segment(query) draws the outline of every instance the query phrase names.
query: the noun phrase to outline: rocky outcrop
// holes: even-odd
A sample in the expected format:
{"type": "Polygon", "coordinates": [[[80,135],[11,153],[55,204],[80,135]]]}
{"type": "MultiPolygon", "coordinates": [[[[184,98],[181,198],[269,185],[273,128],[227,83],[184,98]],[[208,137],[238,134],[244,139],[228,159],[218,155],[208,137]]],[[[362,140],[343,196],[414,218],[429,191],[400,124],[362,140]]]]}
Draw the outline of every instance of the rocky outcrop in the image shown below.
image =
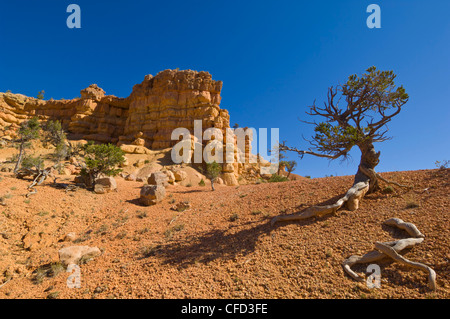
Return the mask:
{"type": "MultiPolygon", "coordinates": [[[[222,82],[214,80],[209,72],[199,72],[191,70],[165,70],[155,76],[147,75],[141,83],[134,86],[131,94],[126,98],[119,98],[112,95],[106,95],[104,90],[94,84],[80,91],[81,97],[70,100],[42,100],[18,94],[0,93],[0,136],[13,136],[20,123],[36,115],[42,120],[51,119],[60,121],[65,129],[75,138],[119,145],[126,153],[139,154],[147,154],[152,150],[169,148],[179,142],[170,138],[174,128],[186,128],[194,135],[194,120],[202,120],[202,131],[208,128],[219,128],[224,134],[229,125],[229,116],[228,111],[220,108],[222,82]]],[[[235,163],[230,165],[224,163],[225,184],[236,185],[236,178],[246,165],[235,163]],[[229,175],[234,174],[234,178],[229,175]]],[[[245,154],[250,155],[250,142],[246,143],[245,154]]],[[[223,142],[236,144],[236,137],[232,135],[232,140],[223,142]]],[[[235,150],[235,157],[239,154],[235,150]]],[[[202,147],[207,145],[203,142],[202,147]]]]}

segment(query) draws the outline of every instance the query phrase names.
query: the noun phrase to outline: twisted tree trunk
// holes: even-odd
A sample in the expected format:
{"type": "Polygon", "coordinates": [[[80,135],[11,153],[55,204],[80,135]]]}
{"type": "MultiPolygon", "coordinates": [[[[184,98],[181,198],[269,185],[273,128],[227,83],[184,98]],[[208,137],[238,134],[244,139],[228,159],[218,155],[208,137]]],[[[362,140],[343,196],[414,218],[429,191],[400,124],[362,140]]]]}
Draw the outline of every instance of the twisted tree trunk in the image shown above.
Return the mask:
{"type": "Polygon", "coordinates": [[[380,152],[376,152],[371,140],[369,140],[357,145],[361,152],[361,158],[357,173],[356,173],[352,187],[348,190],[344,196],[337,200],[334,204],[321,206],[312,206],[298,213],[290,215],[278,216],[272,219],[271,224],[281,221],[301,220],[316,216],[320,217],[328,214],[335,213],[339,208],[346,207],[349,211],[354,211],[358,209],[360,200],[364,197],[366,193],[370,193],[379,189],[378,179],[378,175],[375,171],[375,167],[378,165],[379,161],[380,152]]]}

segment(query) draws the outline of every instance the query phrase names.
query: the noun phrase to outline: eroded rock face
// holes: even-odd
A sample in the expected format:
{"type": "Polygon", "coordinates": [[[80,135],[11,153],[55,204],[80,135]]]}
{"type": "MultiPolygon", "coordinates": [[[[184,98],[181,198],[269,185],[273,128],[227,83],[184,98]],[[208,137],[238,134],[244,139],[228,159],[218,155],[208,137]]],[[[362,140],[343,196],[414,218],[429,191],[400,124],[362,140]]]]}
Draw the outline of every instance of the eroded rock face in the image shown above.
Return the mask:
{"type": "MultiPolygon", "coordinates": [[[[175,128],[185,128],[189,130],[194,143],[194,120],[202,120],[202,132],[209,128],[216,128],[222,131],[224,138],[229,127],[229,116],[228,111],[220,108],[222,82],[214,80],[208,72],[199,72],[191,70],[164,70],[155,76],[149,75],[144,78],[143,82],[134,86],[131,94],[126,98],[119,98],[112,95],[106,95],[104,90],[94,84],[80,91],[81,97],[70,100],[41,100],[19,94],[0,93],[0,136],[5,139],[14,134],[20,123],[34,116],[38,116],[42,120],[59,120],[67,131],[80,139],[117,144],[127,153],[136,154],[147,154],[152,150],[170,148],[180,141],[170,139],[175,128]]],[[[224,165],[224,173],[238,176],[245,165],[238,163],[224,165]]],[[[226,185],[235,185],[235,179],[230,176],[222,176],[226,185]]],[[[250,141],[245,146],[245,155],[250,154],[250,141]]],[[[223,141],[236,145],[236,136],[232,135],[230,141],[223,141]]],[[[209,141],[203,141],[199,147],[205,147],[209,141]]],[[[235,149],[235,159],[238,153],[235,149]]]]}
{"type": "Polygon", "coordinates": [[[94,83],[80,92],[81,98],[69,100],[41,100],[19,94],[5,93],[0,93],[0,127],[5,127],[12,124],[17,126],[20,122],[36,115],[43,119],[58,119],[69,132],[81,135],[83,139],[107,142],[144,146],[151,149],[160,149],[173,146],[176,142],[171,140],[171,133],[175,128],[183,127],[193,131],[193,119],[201,119],[204,129],[211,127],[224,128],[229,126],[229,116],[227,110],[221,110],[219,106],[221,98],[220,93],[222,86],[222,82],[213,80],[210,73],[190,70],[179,71],[175,70],[166,70],[159,73],[154,77],[146,76],[143,82],[134,86],[131,95],[126,98],[120,98],[110,95],[105,95],[105,91],[94,83]]]}

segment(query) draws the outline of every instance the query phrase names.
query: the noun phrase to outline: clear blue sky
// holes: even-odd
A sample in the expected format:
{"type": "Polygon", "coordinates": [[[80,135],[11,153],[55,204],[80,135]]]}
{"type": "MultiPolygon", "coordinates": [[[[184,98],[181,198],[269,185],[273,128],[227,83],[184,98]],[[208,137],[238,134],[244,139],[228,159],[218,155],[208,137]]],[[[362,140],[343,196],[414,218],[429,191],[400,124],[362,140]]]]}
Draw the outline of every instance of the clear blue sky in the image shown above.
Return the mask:
{"type": "MultiPolygon", "coordinates": [[[[80,95],[79,91],[95,82],[109,94],[124,97],[129,95],[134,84],[141,82],[146,74],[155,74],[167,68],[191,69],[210,72],[214,79],[224,81],[221,107],[229,110],[232,124],[260,128],[280,127],[280,140],[287,140],[289,145],[301,148],[308,146],[300,136],[311,136],[312,128],[299,122],[298,118],[307,119],[304,112],[313,101],[322,102],[329,86],[344,82],[349,75],[362,72],[370,66],[392,70],[398,75],[397,83],[404,85],[411,98],[404,109],[389,125],[392,140],[375,145],[382,152],[378,172],[434,168],[436,160],[450,159],[449,143],[450,97],[450,0],[425,0],[257,1],[120,1],[42,0],[38,1],[2,1],[0,5],[0,90],[36,96],[39,90],[45,90],[45,98],[72,98],[80,95]],[[368,29],[366,8],[373,2],[381,7],[382,29],[368,29]],[[66,8],[71,2],[81,6],[81,29],[68,29],[66,8]]],[[[360,156],[355,149],[352,162],[344,162],[308,157],[299,162],[298,174],[316,177],[327,175],[354,175],[360,156]]],[[[290,159],[298,159],[292,153],[290,159]]]]}

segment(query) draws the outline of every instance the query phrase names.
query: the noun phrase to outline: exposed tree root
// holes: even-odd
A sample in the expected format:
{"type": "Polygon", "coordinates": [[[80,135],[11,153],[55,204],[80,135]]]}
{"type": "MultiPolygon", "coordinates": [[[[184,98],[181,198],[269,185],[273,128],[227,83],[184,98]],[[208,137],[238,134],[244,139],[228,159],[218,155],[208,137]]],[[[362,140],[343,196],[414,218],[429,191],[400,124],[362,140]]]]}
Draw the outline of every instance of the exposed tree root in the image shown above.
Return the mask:
{"type": "MultiPolygon", "coordinates": [[[[355,280],[360,281],[364,281],[364,279],[354,272],[351,268],[353,265],[358,264],[370,263],[384,259],[386,255],[376,250],[369,252],[362,256],[355,255],[351,256],[342,263],[343,267],[347,274],[351,276],[355,280]]],[[[409,238],[396,241],[382,243],[390,247],[395,251],[399,252],[406,248],[409,248],[421,243],[425,239],[421,238],[409,238]]]]}
{"type": "Polygon", "coordinates": [[[413,238],[402,239],[395,241],[382,243],[376,241],[375,246],[376,250],[368,252],[368,253],[362,256],[353,255],[344,261],[342,265],[346,273],[355,280],[360,281],[364,281],[364,279],[354,272],[351,268],[354,264],[371,263],[389,257],[395,261],[405,264],[411,267],[419,269],[428,272],[429,288],[436,291],[436,274],[433,269],[424,264],[408,260],[398,253],[404,249],[412,247],[419,244],[423,241],[425,236],[420,232],[414,224],[405,222],[398,218],[392,218],[385,221],[384,224],[397,227],[406,230],[413,238]]]}
{"type": "Polygon", "coordinates": [[[390,181],[382,177],[380,174],[376,173],[376,177],[382,181],[388,184],[396,185],[396,186],[404,188],[412,189],[413,187],[414,186],[407,185],[403,185],[396,182],[390,181]]]}
{"type": "Polygon", "coordinates": [[[426,272],[430,275],[428,276],[429,284],[430,289],[435,290],[437,289],[436,282],[436,275],[435,271],[428,266],[424,264],[418,262],[414,262],[409,260],[398,254],[395,250],[388,246],[378,242],[374,244],[376,249],[377,249],[385,255],[391,258],[396,261],[407,265],[414,268],[420,269],[426,272]]]}
{"type": "Polygon", "coordinates": [[[282,221],[301,220],[309,218],[314,216],[321,217],[329,214],[334,213],[339,209],[345,205],[351,211],[357,210],[359,207],[359,203],[369,189],[369,182],[359,182],[352,186],[343,197],[336,201],[334,204],[321,206],[314,206],[310,207],[303,211],[297,214],[278,216],[274,217],[271,221],[271,225],[273,225],[277,222],[282,221]]]}
{"type": "Polygon", "coordinates": [[[425,235],[421,233],[418,229],[414,224],[405,222],[402,220],[398,218],[392,218],[385,221],[384,224],[390,226],[394,226],[409,232],[407,233],[415,238],[423,237],[424,239],[425,235]]]}
{"type": "MultiPolygon", "coordinates": [[[[32,195],[37,193],[37,189],[34,187],[40,185],[46,180],[48,176],[52,175],[51,173],[53,169],[55,169],[56,165],[44,169],[40,169],[35,171],[29,170],[26,171],[21,173],[22,176],[32,175],[35,176],[32,183],[27,187],[29,191],[26,196],[27,198],[32,195]]],[[[54,175],[54,183],[56,183],[56,178],[54,175]]]]}
{"type": "Polygon", "coordinates": [[[280,221],[302,220],[316,216],[319,217],[333,213],[340,209],[345,207],[350,211],[358,210],[360,201],[365,195],[379,188],[378,183],[378,179],[379,179],[387,183],[406,188],[413,188],[410,186],[402,185],[395,182],[389,181],[380,176],[373,168],[368,168],[364,165],[360,165],[356,176],[354,184],[347,192],[347,193],[333,204],[321,206],[313,206],[295,214],[279,216],[274,217],[271,221],[271,226],[280,221]]]}

